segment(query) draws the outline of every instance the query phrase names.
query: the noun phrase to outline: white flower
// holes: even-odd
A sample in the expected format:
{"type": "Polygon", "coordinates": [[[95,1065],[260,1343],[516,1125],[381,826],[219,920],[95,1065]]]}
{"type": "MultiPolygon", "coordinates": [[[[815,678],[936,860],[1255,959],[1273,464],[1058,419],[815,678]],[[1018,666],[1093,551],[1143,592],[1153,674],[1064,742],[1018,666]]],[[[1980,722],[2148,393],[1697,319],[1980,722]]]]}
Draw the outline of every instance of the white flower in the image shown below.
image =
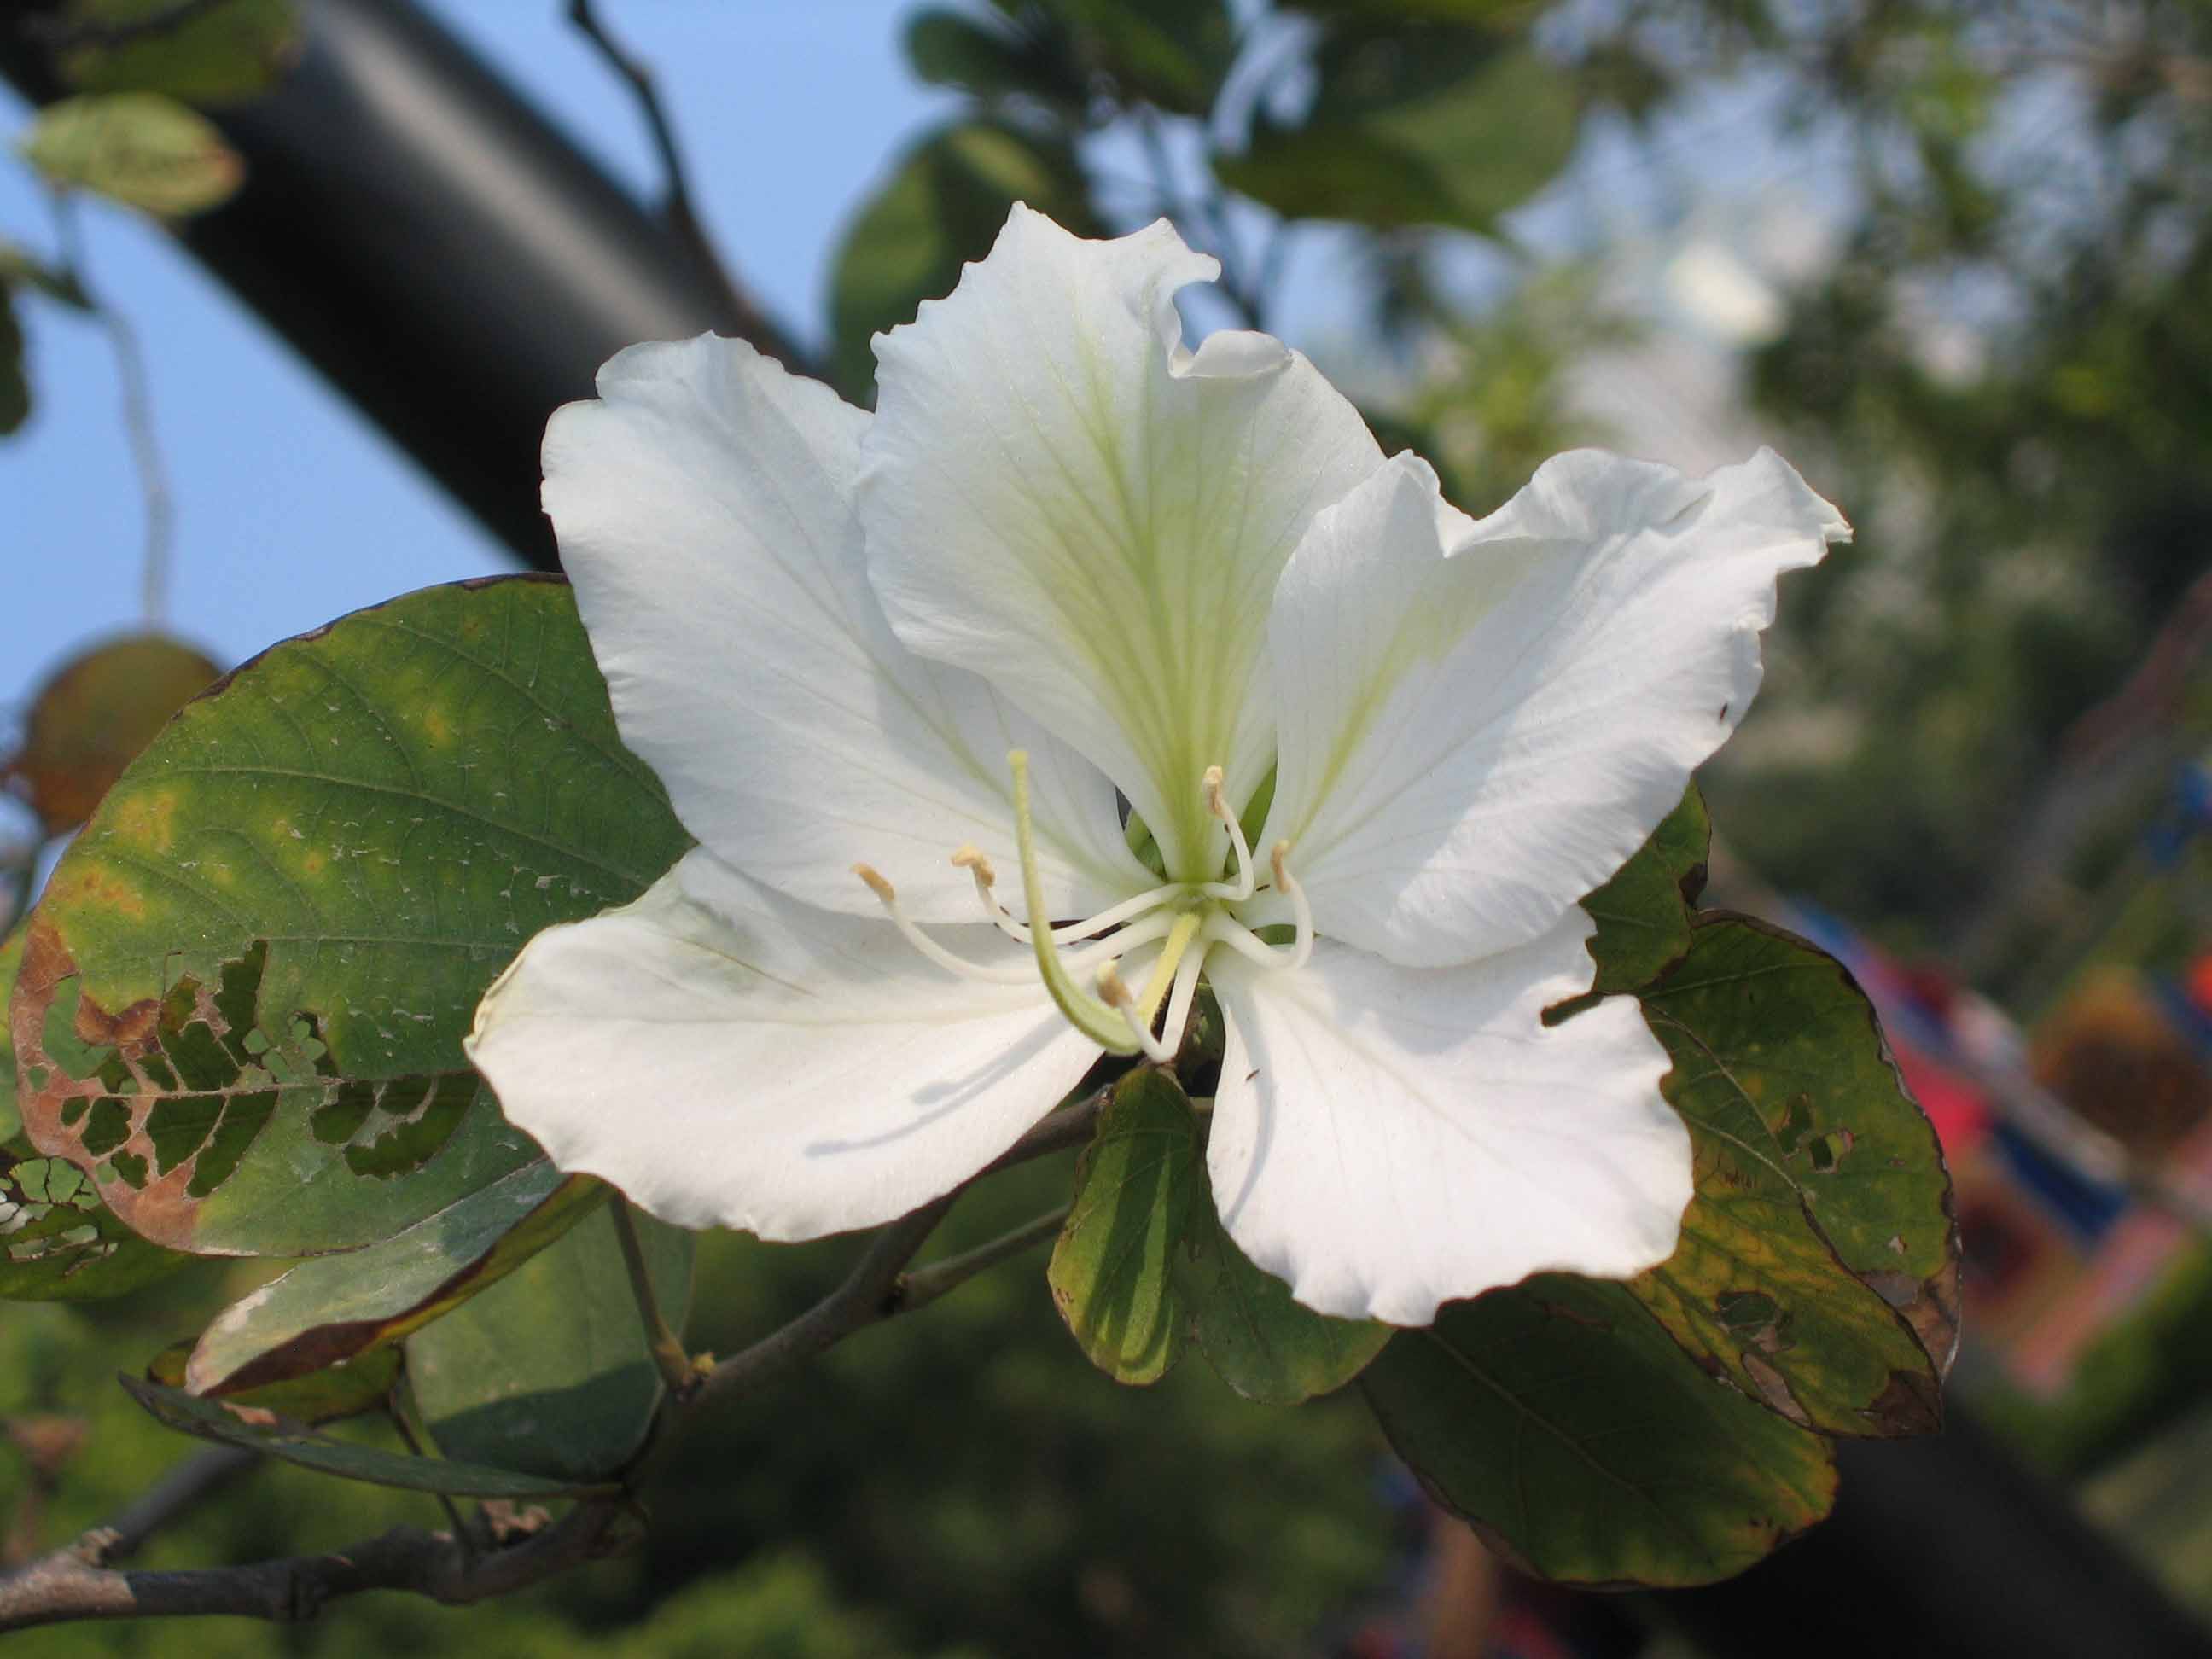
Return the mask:
{"type": "Polygon", "coordinates": [[[878,338],[879,407],[872,417],[737,343],[711,337],[623,351],[547,432],[545,499],[626,742],[656,769],[699,847],[634,905],[538,935],[484,999],[469,1048],[507,1110],[564,1168],[602,1175],[664,1218],[796,1240],[884,1222],[976,1174],[1111,1048],[1164,1053],[1205,975],[1229,1023],[1207,1160],[1221,1217],[1244,1252],[1323,1312],[1424,1324],[1438,1304],[1550,1268],[1625,1277],[1667,1257],[1692,1187],[1687,1134],[1657,1088],[1668,1060],[1628,998],[1547,1030],[1540,1012],[1591,984],[1582,898],[1635,851],[1751,701],[1778,572],[1814,562],[1845,526],[1771,453],[1700,479],[1589,451],[1559,457],[1503,509],[1478,522],[1444,503],[1421,460],[1384,458],[1355,411],[1300,355],[1256,332],[1181,345],[1174,290],[1218,274],[1164,222],[1117,241],[1085,242],[1018,208],[990,255],[915,323],[878,338]],[[1156,838],[1165,879],[1131,853],[1115,788],[1156,838]],[[1011,750],[1024,753],[1034,832],[1018,820],[1011,750]],[[1254,858],[1237,824],[1273,784],[1254,858]],[[1036,915],[1068,921],[1036,948],[1022,923],[1036,915]]]}

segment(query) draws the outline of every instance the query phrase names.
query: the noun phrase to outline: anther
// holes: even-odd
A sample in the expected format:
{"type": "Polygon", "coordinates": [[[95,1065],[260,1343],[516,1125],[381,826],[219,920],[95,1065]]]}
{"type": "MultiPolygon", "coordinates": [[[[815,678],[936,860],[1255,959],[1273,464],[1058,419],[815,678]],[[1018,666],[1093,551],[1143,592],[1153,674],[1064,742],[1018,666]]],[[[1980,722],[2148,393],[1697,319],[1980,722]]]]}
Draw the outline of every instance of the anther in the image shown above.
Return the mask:
{"type": "Polygon", "coordinates": [[[1256,887],[1249,847],[1242,827],[1225,795],[1223,769],[1218,765],[1208,767],[1201,781],[1208,811],[1227,826],[1237,860],[1237,879],[1232,883],[1205,883],[1200,889],[1205,894],[1234,902],[1250,898],[1256,887]]]}
{"type": "Polygon", "coordinates": [[[1126,982],[1121,978],[1115,963],[1109,960],[1100,966],[1094,979],[1100,999],[1109,1006],[1121,1014],[1148,1059],[1164,1064],[1173,1060],[1175,1052],[1151,1030],[1149,1024],[1126,982]]]}
{"type": "Polygon", "coordinates": [[[995,885],[995,870],[987,855],[972,843],[964,843],[951,855],[951,863],[956,867],[969,870],[979,885],[987,890],[995,885]]]}
{"type": "Polygon", "coordinates": [[[878,900],[887,906],[896,905],[897,898],[896,890],[890,883],[870,865],[863,862],[852,865],[852,872],[866,884],[878,900]]]}
{"type": "Polygon", "coordinates": [[[1293,969],[1304,966],[1310,957],[1313,946],[1314,931],[1310,905],[1300,884],[1290,875],[1286,864],[1291,844],[1286,840],[1278,841],[1271,849],[1270,860],[1274,885],[1291,903],[1297,932],[1289,960],[1284,965],[1293,969]]]}

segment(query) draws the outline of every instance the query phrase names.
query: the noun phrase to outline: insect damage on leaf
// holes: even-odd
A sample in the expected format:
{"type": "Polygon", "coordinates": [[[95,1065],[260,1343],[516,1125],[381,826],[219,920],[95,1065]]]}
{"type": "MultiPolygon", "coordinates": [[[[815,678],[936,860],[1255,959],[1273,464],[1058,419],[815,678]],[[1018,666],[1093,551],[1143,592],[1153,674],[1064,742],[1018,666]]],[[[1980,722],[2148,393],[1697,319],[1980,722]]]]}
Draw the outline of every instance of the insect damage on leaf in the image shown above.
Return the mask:
{"type": "Polygon", "coordinates": [[[465,1070],[371,1080],[340,1075],[314,1011],[267,1008],[261,999],[268,942],[258,939],[206,979],[185,973],[164,993],[111,1012],[86,994],[56,931],[34,924],[12,1019],[23,1066],[25,1123],[38,1147],[89,1169],[106,1201],[143,1233],[167,1242],[187,1238],[196,1206],[227,1182],[276,1112],[304,1114],[315,1141],[341,1150],[345,1165],[359,1176],[383,1180],[421,1169],[446,1145],[478,1091],[475,1073],[465,1070]]]}

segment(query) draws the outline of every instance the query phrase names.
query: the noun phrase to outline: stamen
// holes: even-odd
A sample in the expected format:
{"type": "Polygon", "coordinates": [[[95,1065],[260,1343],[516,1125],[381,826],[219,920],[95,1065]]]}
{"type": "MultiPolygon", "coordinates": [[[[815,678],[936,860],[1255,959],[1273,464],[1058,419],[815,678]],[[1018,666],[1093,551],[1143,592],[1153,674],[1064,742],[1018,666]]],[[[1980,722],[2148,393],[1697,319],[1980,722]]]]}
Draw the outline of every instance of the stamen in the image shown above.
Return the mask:
{"type": "Polygon", "coordinates": [[[941,968],[965,978],[993,983],[1014,984],[1025,983],[1030,975],[1027,966],[995,966],[974,963],[959,957],[928,937],[905,913],[890,883],[870,865],[860,863],[852,866],[853,872],[870,888],[906,939],[927,959],[941,968]]]}
{"type": "Polygon", "coordinates": [[[1241,825],[1225,797],[1223,769],[1217,765],[1208,768],[1202,779],[1208,811],[1226,823],[1236,854],[1237,878],[1234,883],[1206,883],[1199,889],[1208,896],[1238,902],[1252,896],[1255,884],[1249,847],[1241,825]]]}
{"type": "Polygon", "coordinates": [[[1168,1063],[1174,1059],[1174,1050],[1155,1035],[1113,963],[1109,962],[1100,967],[1095,978],[1100,996],[1105,1003],[1121,1014],[1147,1058],[1158,1063],[1168,1063]]]}
{"type": "MultiPolygon", "coordinates": [[[[1076,1028],[1110,1053],[1127,1054],[1146,1052],[1146,1043],[1112,1008],[1077,988],[1052,943],[1048,927],[1034,927],[1028,930],[1036,964],[1054,1004],[1076,1028]]],[[[1016,834],[1022,869],[1025,904],[1032,919],[1047,916],[1041,872],[1036,853],[1027,751],[1014,749],[1007,757],[1012,775],[1016,834]]],[[[1127,949],[1128,935],[1140,930],[1141,923],[1108,942],[1109,945],[1127,949]]]]}
{"type": "Polygon", "coordinates": [[[1296,933],[1290,959],[1284,964],[1288,969],[1304,967],[1310,957],[1315,936],[1311,908],[1301,885],[1289,873],[1286,866],[1291,843],[1285,840],[1277,842],[1271,850],[1271,864],[1274,886],[1289,898],[1293,908],[1296,933]]]}
{"type": "MultiPolygon", "coordinates": [[[[1096,936],[1147,912],[1184,890],[1181,884],[1167,884],[1133,896],[1086,919],[1052,927],[1050,936],[1056,945],[1077,942],[1096,936]]],[[[987,920],[1006,934],[1026,945],[1031,942],[1030,928],[1015,920],[994,897],[995,869],[987,856],[969,842],[955,851],[951,860],[954,866],[969,869],[987,920]]]]}
{"type": "Polygon", "coordinates": [[[1201,949],[1188,952],[1177,967],[1162,1029],[1164,1042],[1179,1048],[1187,1025],[1206,952],[1201,949]]]}
{"type": "MultiPolygon", "coordinates": [[[[854,865],[853,871],[870,887],[904,938],[929,961],[962,977],[987,983],[1026,985],[1031,982],[1032,969],[1028,962],[1002,965],[975,963],[959,957],[929,937],[905,913],[891,884],[870,865],[854,865]]],[[[1070,954],[1064,966],[1069,973],[1085,972],[1102,961],[1111,961],[1130,950],[1165,936],[1170,925],[1164,918],[1144,918],[1085,951],[1070,954]]]]}
{"type": "Polygon", "coordinates": [[[1304,966],[1311,956],[1314,937],[1311,908],[1301,886],[1290,875],[1286,868],[1290,842],[1279,841],[1270,855],[1276,884],[1291,903],[1297,933],[1290,946],[1270,945],[1259,939],[1247,927],[1222,912],[1208,916],[1202,936],[1208,942],[1225,945],[1256,964],[1271,970],[1287,971],[1304,966]]]}

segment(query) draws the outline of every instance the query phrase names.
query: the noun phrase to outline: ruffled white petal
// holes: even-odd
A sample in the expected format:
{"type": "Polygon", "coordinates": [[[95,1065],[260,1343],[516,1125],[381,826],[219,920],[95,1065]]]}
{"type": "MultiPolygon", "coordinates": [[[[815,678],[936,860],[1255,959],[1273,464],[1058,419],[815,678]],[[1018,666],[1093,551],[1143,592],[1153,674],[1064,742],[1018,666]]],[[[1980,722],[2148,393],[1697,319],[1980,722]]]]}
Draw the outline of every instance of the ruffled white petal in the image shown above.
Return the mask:
{"type": "Polygon", "coordinates": [[[1207,767],[1224,766],[1233,800],[1247,800],[1273,763],[1273,726],[1262,660],[1268,594],[1313,514],[1372,470],[1381,455],[1355,410],[1303,357],[1263,334],[1218,332],[1194,355],[1182,348],[1172,295],[1179,287],[1217,275],[1216,263],[1188,249],[1165,221],[1116,241],[1086,241],[1017,206],[988,259],[968,267],[951,297],[923,305],[918,322],[878,337],[878,401],[860,490],[870,573],[901,638],[920,653],[981,673],[1112,775],[1157,834],[1177,878],[1212,878],[1224,846],[1200,790],[1207,767]]]}
{"type": "Polygon", "coordinates": [[[1668,1060],[1632,999],[1611,998],[1553,1029],[1540,1024],[1544,1007],[1589,988],[1588,921],[1576,910],[1543,938],[1483,961],[1446,969],[1408,969],[1324,939],[1304,969],[1272,974],[1217,950],[1207,964],[1227,1016],[1229,1035],[1207,1156],[1213,1192],[1230,1234],[1255,1263],[1288,1281],[1297,1300],[1323,1313],[1416,1326],[1431,1322],[1438,1305],[1549,1270],[1626,1278],[1669,1256],[1692,1188],[1690,1139],[1658,1088],[1668,1060]]]}
{"type": "Polygon", "coordinates": [[[738,342],[708,337],[625,349],[600,371],[598,399],[558,410],[546,434],[544,500],[626,742],[659,774],[686,828],[722,858],[787,893],[833,909],[870,913],[876,902],[848,866],[866,860],[891,878],[912,912],[926,921],[972,921],[978,913],[970,878],[947,861],[968,841],[1007,867],[1014,863],[1007,750],[1030,750],[1048,892],[1057,915],[1097,909],[1152,879],[1127,853],[1105,776],[1010,708],[975,675],[916,658],[892,635],[865,577],[853,490],[866,416],[738,342]]]}
{"type": "MultiPolygon", "coordinates": [[[[701,848],[630,906],[538,933],[483,998],[467,1048],[512,1121],[538,1139],[560,1169],[601,1176],[660,1218],[684,1226],[730,1225],[775,1240],[800,1240],[880,1224],[943,1194],[988,1164],[1079,1080],[1099,1052],[1060,1018],[1038,982],[999,988],[954,978],[922,960],[887,922],[834,915],[793,901],[719,866],[701,848]]],[[[1019,962],[1026,954],[988,927],[942,929],[954,950],[1019,962]]]]}
{"type": "Polygon", "coordinates": [[[1283,574],[1268,628],[1281,735],[1278,790],[1262,845],[1286,838],[1320,931],[1412,966],[1468,961],[1544,934],[1575,902],[1612,876],[1680,799],[1690,775],[1735,728],[1761,681],[1759,632],[1773,620],[1778,574],[1814,562],[1849,531],[1840,516],[1771,451],[1696,481],[1670,468],[1583,450],[1551,459],[1508,505],[1478,524],[1443,502],[1426,464],[1401,455],[1318,518],[1283,574]]]}

